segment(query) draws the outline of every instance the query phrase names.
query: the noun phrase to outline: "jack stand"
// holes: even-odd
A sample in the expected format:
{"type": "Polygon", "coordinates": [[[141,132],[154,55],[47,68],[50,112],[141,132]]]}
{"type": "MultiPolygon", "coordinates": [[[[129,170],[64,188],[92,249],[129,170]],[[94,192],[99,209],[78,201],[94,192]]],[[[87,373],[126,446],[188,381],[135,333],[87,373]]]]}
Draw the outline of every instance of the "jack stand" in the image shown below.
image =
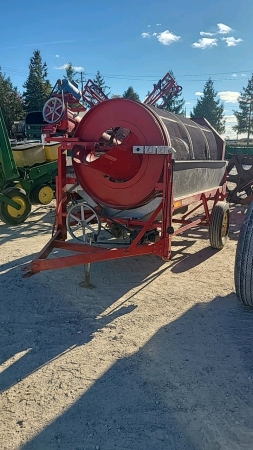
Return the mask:
{"type": "MultiPolygon", "coordinates": [[[[90,273],[91,265],[90,263],[86,263],[88,264],[84,265],[84,281],[80,282],[79,285],[81,287],[92,289],[95,288],[95,285],[91,284],[90,281],[90,273]]],[[[92,238],[89,239],[89,244],[92,245],[92,238]]]]}

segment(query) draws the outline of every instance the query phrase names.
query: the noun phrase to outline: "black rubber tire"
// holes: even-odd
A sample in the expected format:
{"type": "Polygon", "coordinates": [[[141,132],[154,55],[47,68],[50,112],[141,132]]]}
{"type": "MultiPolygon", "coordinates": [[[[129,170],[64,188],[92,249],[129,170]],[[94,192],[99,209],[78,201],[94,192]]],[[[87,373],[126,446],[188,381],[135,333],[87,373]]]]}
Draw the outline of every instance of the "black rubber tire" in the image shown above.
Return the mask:
{"type": "Polygon", "coordinates": [[[209,238],[211,247],[215,249],[222,249],[226,243],[228,237],[229,227],[229,222],[230,216],[229,205],[226,201],[217,202],[213,209],[211,216],[209,228],[209,238]]]}
{"type": "Polygon", "coordinates": [[[14,198],[15,197],[20,199],[20,200],[23,204],[24,205],[23,210],[20,216],[14,217],[10,214],[8,210],[8,206],[4,201],[0,201],[0,219],[5,223],[9,225],[18,225],[22,223],[26,220],[29,215],[31,211],[31,204],[27,196],[25,191],[19,188],[11,187],[1,192],[6,196],[10,198],[14,198]]]}
{"type": "Polygon", "coordinates": [[[239,300],[246,306],[253,307],[253,201],[249,207],[245,218],[241,228],[236,251],[235,264],[234,277],[236,293],[239,300]]]}
{"type": "Polygon", "coordinates": [[[15,187],[15,183],[13,182],[8,182],[3,188],[3,190],[7,190],[7,189],[15,187]]]}

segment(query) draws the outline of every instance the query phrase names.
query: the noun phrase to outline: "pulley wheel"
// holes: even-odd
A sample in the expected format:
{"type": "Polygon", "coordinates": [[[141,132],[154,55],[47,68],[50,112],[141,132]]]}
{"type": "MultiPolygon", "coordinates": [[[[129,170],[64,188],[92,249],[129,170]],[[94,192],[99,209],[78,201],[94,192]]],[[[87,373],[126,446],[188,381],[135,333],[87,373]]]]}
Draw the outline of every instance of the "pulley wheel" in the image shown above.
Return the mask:
{"type": "Polygon", "coordinates": [[[53,124],[57,123],[63,118],[65,111],[65,107],[64,103],[61,99],[56,97],[52,97],[46,102],[43,108],[42,114],[45,121],[51,124],[53,124]]]}
{"type": "Polygon", "coordinates": [[[94,208],[84,202],[80,202],[70,207],[68,211],[66,223],[68,231],[72,238],[82,242],[90,244],[92,242],[96,241],[99,234],[101,230],[101,222],[98,214],[94,208]]]}

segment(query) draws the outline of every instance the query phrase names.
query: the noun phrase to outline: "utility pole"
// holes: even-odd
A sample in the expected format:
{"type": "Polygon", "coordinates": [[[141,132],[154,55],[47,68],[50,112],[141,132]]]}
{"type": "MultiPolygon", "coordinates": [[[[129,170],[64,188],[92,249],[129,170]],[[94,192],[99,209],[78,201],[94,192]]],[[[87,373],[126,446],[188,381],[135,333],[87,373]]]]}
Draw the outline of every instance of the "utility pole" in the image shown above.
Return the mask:
{"type": "Polygon", "coordinates": [[[251,123],[252,107],[253,97],[250,97],[252,98],[248,101],[250,106],[249,107],[249,113],[248,126],[247,143],[248,148],[249,146],[250,135],[251,129],[251,123]]]}
{"type": "Polygon", "coordinates": [[[84,79],[83,78],[84,72],[80,72],[81,78],[81,85],[82,91],[83,93],[84,85],[84,79]]]}
{"type": "MultiPolygon", "coordinates": [[[[249,113],[247,119],[246,119],[248,123],[247,130],[247,145],[249,148],[249,143],[250,139],[252,118],[252,111],[253,95],[250,95],[249,98],[239,98],[239,101],[249,104],[249,113]]],[[[238,140],[238,136],[239,132],[238,130],[237,136],[237,140],[238,140]]]]}

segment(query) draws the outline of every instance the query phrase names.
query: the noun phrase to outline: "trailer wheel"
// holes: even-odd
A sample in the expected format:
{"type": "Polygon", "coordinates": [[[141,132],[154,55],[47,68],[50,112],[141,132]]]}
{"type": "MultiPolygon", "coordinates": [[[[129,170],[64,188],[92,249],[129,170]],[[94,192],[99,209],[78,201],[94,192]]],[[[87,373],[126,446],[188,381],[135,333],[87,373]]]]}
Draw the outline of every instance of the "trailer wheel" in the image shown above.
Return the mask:
{"type": "Polygon", "coordinates": [[[0,216],[1,220],[7,224],[12,225],[17,225],[22,223],[26,220],[29,215],[31,211],[31,204],[24,190],[17,188],[10,187],[1,192],[6,196],[10,198],[21,206],[19,210],[9,205],[3,201],[0,201],[0,216]]]}
{"type": "Polygon", "coordinates": [[[214,207],[212,212],[211,217],[209,228],[209,238],[211,247],[215,249],[222,249],[226,243],[228,237],[229,227],[229,220],[230,216],[229,205],[226,201],[222,202],[222,201],[217,203],[214,207]]]}
{"type": "Polygon", "coordinates": [[[237,246],[235,261],[235,265],[234,276],[236,293],[238,298],[244,305],[253,307],[253,201],[249,207],[245,218],[241,228],[237,246]]]}

